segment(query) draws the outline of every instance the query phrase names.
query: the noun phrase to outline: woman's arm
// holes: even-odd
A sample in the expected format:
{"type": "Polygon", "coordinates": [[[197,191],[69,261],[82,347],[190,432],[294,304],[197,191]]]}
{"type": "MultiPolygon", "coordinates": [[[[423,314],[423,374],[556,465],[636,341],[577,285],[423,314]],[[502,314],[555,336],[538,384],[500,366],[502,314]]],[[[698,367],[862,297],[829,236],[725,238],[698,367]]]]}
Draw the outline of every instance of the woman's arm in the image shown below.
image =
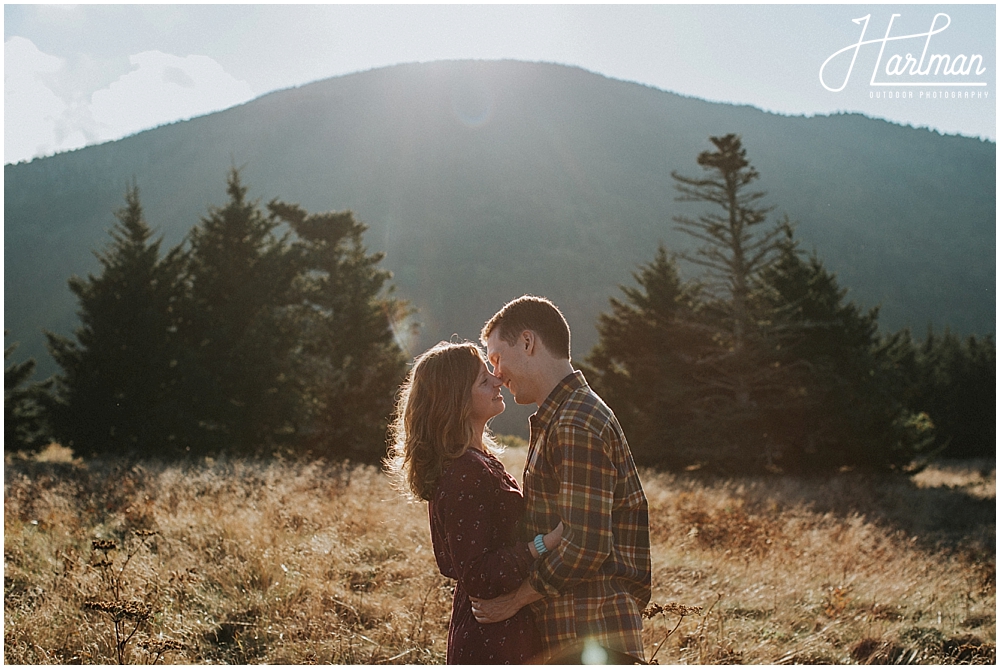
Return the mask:
{"type": "MultiPolygon", "coordinates": [[[[531,542],[520,542],[512,546],[497,546],[496,532],[506,533],[506,528],[498,528],[499,524],[508,522],[509,507],[503,505],[517,503],[512,492],[484,464],[474,461],[455,461],[447,478],[441,481],[435,503],[435,515],[451,557],[455,577],[472,597],[491,598],[516,590],[527,577],[537,553],[531,542]]],[[[548,551],[554,549],[561,539],[562,527],[558,527],[543,538],[548,551]]]]}
{"type": "MultiPolygon", "coordinates": [[[[470,597],[474,616],[481,624],[500,622],[513,616],[523,607],[543,597],[533,589],[526,578],[515,590],[491,599],[485,599],[474,596],[470,597]]],[[[553,551],[560,543],[564,527],[562,521],[551,531],[543,536],[543,540],[547,551],[553,551]]],[[[538,556],[532,541],[529,545],[533,555],[538,556]]]]}
{"type": "Polygon", "coordinates": [[[524,580],[516,590],[492,599],[482,599],[475,597],[470,597],[473,615],[480,624],[497,623],[512,617],[523,607],[544,597],[532,588],[528,580],[524,580]]]}

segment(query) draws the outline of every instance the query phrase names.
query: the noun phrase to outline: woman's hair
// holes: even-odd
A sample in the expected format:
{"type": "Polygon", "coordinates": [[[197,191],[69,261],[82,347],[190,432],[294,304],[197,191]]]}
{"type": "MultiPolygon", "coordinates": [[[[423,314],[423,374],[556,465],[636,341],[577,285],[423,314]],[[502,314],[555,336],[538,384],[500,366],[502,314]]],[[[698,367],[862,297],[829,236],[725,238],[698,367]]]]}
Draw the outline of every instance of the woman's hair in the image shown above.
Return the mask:
{"type": "MultiPolygon", "coordinates": [[[[424,500],[430,500],[434,495],[438,481],[447,463],[465,453],[476,437],[470,418],[472,406],[471,391],[485,361],[482,351],[473,343],[455,343],[441,342],[417,357],[399,393],[395,413],[389,429],[388,455],[384,462],[385,468],[400,489],[424,500]]],[[[488,434],[483,435],[484,445],[495,447],[488,434]]]]}
{"type": "Polygon", "coordinates": [[[562,312],[547,298],[525,295],[508,303],[487,322],[481,331],[481,340],[484,345],[495,329],[501,340],[512,346],[523,331],[530,330],[536,333],[547,350],[554,356],[570,359],[570,330],[562,312]]]}

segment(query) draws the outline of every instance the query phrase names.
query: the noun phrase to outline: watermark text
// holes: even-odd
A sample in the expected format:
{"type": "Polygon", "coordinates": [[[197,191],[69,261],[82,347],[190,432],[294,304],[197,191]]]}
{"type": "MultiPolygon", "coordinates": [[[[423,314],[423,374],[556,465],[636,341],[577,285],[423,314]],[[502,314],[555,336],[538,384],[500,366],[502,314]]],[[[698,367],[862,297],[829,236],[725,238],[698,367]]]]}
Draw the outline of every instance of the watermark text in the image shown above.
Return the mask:
{"type": "Polygon", "coordinates": [[[879,53],[871,76],[870,87],[987,87],[986,81],[969,80],[969,77],[980,77],[987,72],[982,54],[960,54],[936,53],[932,51],[932,38],[948,29],[951,24],[951,17],[944,13],[936,13],[927,32],[892,36],[893,21],[902,14],[891,14],[884,37],[865,40],[865,36],[870,22],[871,14],[851,20],[862,28],[857,42],[844,47],[828,57],[819,69],[819,79],[824,88],[831,92],[840,92],[847,86],[861,48],[870,45],[879,45],[879,53]],[[849,55],[851,59],[842,83],[828,82],[825,75],[826,67],[835,61],[842,60],[849,55]],[[893,53],[886,58],[886,48],[892,42],[892,51],[905,47],[920,48],[919,57],[912,52],[893,53]],[[882,69],[883,58],[886,65],[882,69]]]}

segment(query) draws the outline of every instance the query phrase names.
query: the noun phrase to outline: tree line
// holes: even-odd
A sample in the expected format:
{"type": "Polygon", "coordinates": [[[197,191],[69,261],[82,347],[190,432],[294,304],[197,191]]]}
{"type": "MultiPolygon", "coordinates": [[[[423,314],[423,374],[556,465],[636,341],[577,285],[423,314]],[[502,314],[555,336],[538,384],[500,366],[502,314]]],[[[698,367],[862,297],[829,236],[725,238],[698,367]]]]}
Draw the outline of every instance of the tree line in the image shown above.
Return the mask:
{"type": "Polygon", "coordinates": [[[107,248],[98,253],[99,274],[69,279],[69,288],[78,299],[80,324],[71,338],[47,332],[48,349],[62,371],[44,383],[21,389],[31,361],[5,369],[6,448],[36,447],[53,439],[81,454],[143,454],[169,458],[218,454],[268,454],[283,449],[371,461],[375,444],[381,444],[406,361],[393,335],[392,324],[408,315],[408,304],[391,296],[390,273],[378,267],[382,254],[368,252],[362,240],[365,227],[349,212],[311,214],[298,206],[275,200],[263,207],[249,199],[236,168],[227,179],[228,203],[207,213],[180,245],[161,254],[162,239],[155,239],[143,213],[136,184],[129,186],[107,248]]]}
{"type": "MultiPolygon", "coordinates": [[[[143,216],[137,186],[130,185],[107,248],[97,254],[101,273],[68,281],[79,302],[80,326],[70,338],[46,332],[49,350],[62,371],[49,380],[24,387],[34,361],[5,367],[6,450],[32,450],[54,439],[82,454],[103,453],[186,457],[221,453],[266,454],[281,449],[376,463],[384,454],[386,424],[408,361],[393,335],[413,309],[393,295],[390,273],[378,267],[383,257],[363,246],[364,227],[349,211],[315,214],[276,199],[263,206],[249,200],[236,168],[227,180],[228,204],[209,211],[181,245],[164,252],[143,216]]],[[[908,331],[880,334],[877,308],[864,311],[852,303],[816,254],[802,251],[788,217],[773,221],[739,136],[710,137],[713,148],[698,155],[701,176],[671,175],[681,201],[698,204],[701,212],[674,220],[698,245],[691,253],[673,253],[661,246],[598,320],[599,341],[580,367],[620,418],[638,462],[664,467],[729,471],[827,471],[847,467],[881,470],[906,468],[936,455],[966,457],[995,455],[995,346],[991,336],[959,338],[948,330],[917,342],[908,331]],[[695,278],[681,279],[682,264],[695,278]]]]}
{"type": "Polygon", "coordinates": [[[923,342],[914,341],[909,331],[880,334],[877,308],[864,311],[851,302],[815,252],[802,252],[788,217],[769,222],[772,209],[761,204],[766,193],[753,188],[759,177],[737,135],[710,138],[714,148],[699,154],[700,177],[672,173],[679,200],[708,207],[695,217],[676,217],[678,228],[698,241],[695,252],[672,254],[663,248],[634,274],[638,287],[622,287],[623,299],[611,299],[611,312],[598,317],[599,343],[586,358],[588,377],[619,417],[637,460],[650,464],[740,472],[765,470],[815,472],[851,467],[878,470],[907,468],[936,455],[995,457],[995,344],[990,336],[961,340],[948,330],[938,336],[931,329],[923,342]],[[683,261],[701,270],[695,279],[682,280],[678,267],[683,261]]]}

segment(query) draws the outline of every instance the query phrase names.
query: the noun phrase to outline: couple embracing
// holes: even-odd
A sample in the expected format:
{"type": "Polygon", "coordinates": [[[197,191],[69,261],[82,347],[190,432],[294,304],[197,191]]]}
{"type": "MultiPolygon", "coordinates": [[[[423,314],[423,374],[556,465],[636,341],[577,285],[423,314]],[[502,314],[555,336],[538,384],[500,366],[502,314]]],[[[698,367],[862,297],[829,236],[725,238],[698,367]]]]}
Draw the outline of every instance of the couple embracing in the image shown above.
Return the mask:
{"type": "Polygon", "coordinates": [[[440,343],[418,356],[403,387],[391,433],[389,469],[409,492],[428,502],[433,549],[441,573],[456,580],[447,651],[448,664],[601,663],[626,664],[644,661],[641,612],[652,595],[647,502],[626,440],[615,416],[570,362],[570,329],[558,308],[545,298],[524,296],[507,304],[487,322],[480,335],[486,354],[476,345],[440,343]],[[518,404],[536,404],[539,408],[530,418],[530,443],[523,478],[523,491],[498,460],[487,422],[506,408],[500,390],[505,384],[518,404]]]}

